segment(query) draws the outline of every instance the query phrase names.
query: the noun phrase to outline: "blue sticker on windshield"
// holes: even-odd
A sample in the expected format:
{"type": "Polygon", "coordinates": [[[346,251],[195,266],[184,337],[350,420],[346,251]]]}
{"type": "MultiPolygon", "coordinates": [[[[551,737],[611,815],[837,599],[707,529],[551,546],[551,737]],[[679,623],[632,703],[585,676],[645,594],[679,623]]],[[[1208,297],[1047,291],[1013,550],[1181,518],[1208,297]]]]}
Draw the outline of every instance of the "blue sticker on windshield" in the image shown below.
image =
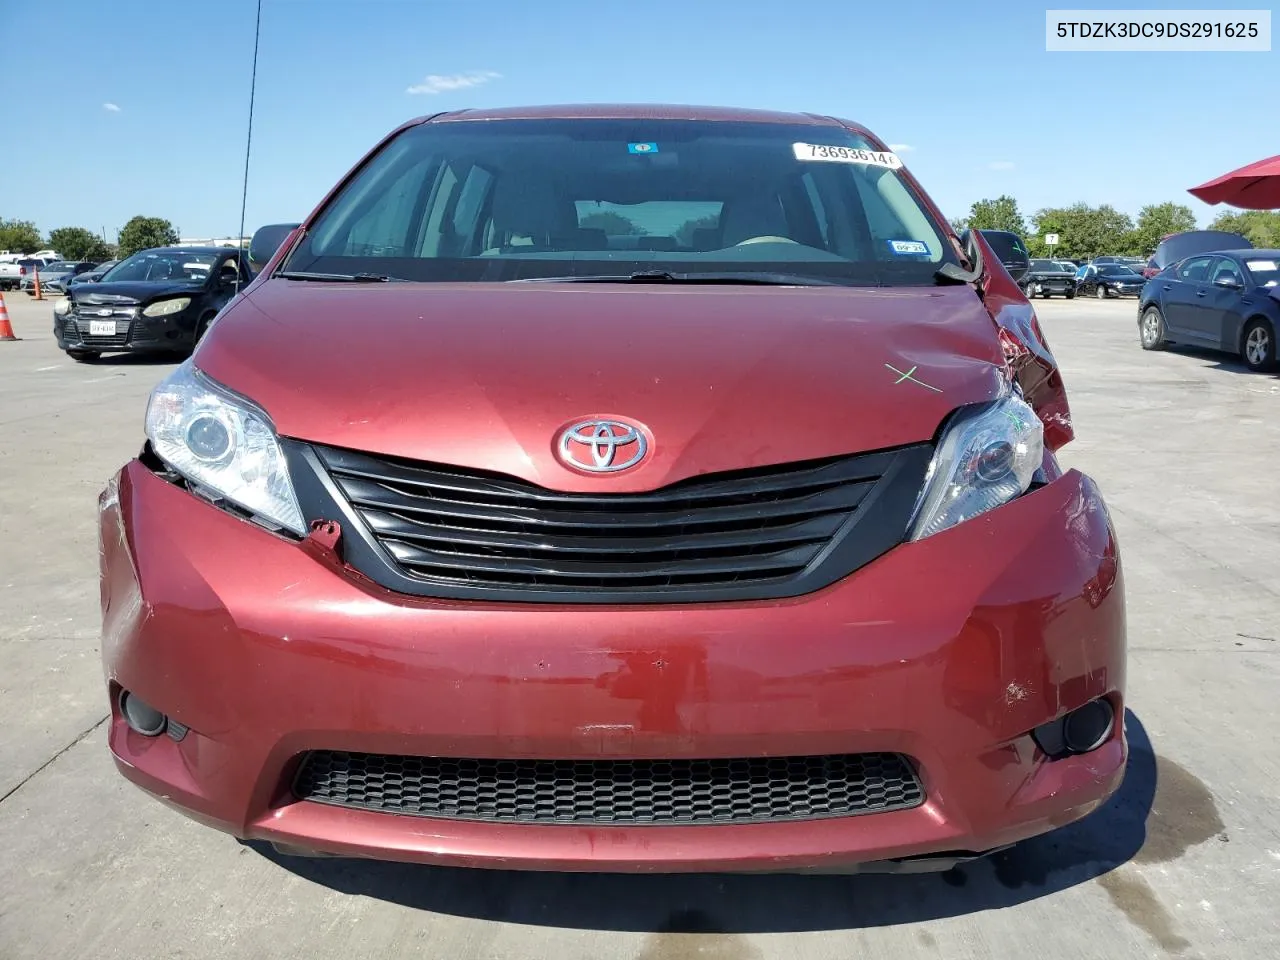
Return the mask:
{"type": "Polygon", "coordinates": [[[659,147],[657,143],[653,142],[638,142],[634,143],[628,143],[627,147],[630,154],[654,154],[659,152],[659,147]]]}
{"type": "Polygon", "coordinates": [[[888,243],[893,253],[899,255],[921,255],[928,256],[930,252],[928,245],[922,241],[908,240],[889,240],[888,243]]]}

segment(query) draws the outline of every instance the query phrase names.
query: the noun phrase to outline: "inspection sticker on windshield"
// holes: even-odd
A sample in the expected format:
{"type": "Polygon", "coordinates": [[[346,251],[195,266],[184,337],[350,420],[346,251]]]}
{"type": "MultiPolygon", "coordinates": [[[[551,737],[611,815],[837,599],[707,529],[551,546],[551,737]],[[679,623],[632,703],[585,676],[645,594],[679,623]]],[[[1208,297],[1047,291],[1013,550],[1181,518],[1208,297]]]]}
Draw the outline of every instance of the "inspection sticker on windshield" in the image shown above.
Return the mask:
{"type": "Polygon", "coordinates": [[[654,154],[659,152],[659,145],[654,142],[636,142],[627,144],[628,152],[632,154],[654,154]]]}
{"type": "Polygon", "coordinates": [[[922,255],[927,256],[931,253],[928,246],[925,242],[910,240],[889,240],[888,243],[893,253],[900,255],[922,255]]]}
{"type": "Polygon", "coordinates": [[[896,170],[904,166],[899,157],[892,152],[868,150],[844,146],[822,145],[797,142],[793,144],[795,158],[804,161],[818,161],[848,163],[876,166],[896,170]]]}

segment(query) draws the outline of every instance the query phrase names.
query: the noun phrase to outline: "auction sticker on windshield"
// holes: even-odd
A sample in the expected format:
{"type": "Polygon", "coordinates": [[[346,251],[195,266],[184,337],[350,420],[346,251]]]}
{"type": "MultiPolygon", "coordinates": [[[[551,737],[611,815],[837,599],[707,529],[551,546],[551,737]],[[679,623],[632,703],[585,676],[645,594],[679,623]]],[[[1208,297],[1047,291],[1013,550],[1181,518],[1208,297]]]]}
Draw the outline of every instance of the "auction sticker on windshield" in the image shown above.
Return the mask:
{"type": "Polygon", "coordinates": [[[869,150],[844,146],[822,145],[798,142],[793,144],[794,154],[797,160],[851,163],[878,166],[890,169],[900,169],[903,165],[899,157],[891,152],[869,150]]]}

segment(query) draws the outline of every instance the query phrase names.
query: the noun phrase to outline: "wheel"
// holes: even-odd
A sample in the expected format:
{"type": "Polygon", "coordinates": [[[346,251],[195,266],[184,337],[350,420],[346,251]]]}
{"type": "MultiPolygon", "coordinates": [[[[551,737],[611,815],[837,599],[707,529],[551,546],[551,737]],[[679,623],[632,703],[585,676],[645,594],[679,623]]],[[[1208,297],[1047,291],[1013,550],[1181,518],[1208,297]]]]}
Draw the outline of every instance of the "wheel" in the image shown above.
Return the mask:
{"type": "Polygon", "coordinates": [[[1165,345],[1165,324],[1161,313],[1158,307],[1152,305],[1147,308],[1142,315],[1140,323],[1140,340],[1143,350],[1161,350],[1165,345]]]}
{"type": "Polygon", "coordinates": [[[1243,336],[1243,347],[1241,353],[1243,361],[1250,370],[1258,372],[1265,372],[1274,368],[1276,363],[1276,340],[1270,325],[1264,320],[1258,319],[1247,324],[1243,336]]]}
{"type": "Polygon", "coordinates": [[[1095,297],[1098,299],[1106,299],[1107,297],[1106,287],[1100,284],[1095,289],[1095,297]]]}
{"type": "Polygon", "coordinates": [[[1036,295],[1033,285],[1028,285],[1023,288],[1024,295],[1030,300],[1035,299],[1036,295]]]}
{"type": "Polygon", "coordinates": [[[1070,299],[1074,299],[1076,294],[1074,290],[1067,290],[1065,293],[1065,297],[1070,300],[1070,299]]]}
{"type": "Polygon", "coordinates": [[[67,355],[77,362],[82,363],[92,363],[97,361],[101,355],[99,351],[72,349],[67,351],[67,355]]]}
{"type": "Polygon", "coordinates": [[[215,315],[212,312],[201,317],[196,326],[194,338],[192,346],[193,349],[204,338],[215,315]]]}

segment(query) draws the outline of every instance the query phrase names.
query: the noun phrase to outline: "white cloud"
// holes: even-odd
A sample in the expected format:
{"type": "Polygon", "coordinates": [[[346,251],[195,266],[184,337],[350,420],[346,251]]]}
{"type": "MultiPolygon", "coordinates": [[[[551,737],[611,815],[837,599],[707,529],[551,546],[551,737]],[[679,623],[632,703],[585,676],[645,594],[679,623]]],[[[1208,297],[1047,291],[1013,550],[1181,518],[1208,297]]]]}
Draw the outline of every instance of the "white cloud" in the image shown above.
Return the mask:
{"type": "Polygon", "coordinates": [[[406,88],[406,93],[434,95],[439,93],[477,86],[500,78],[501,74],[493,71],[486,70],[450,75],[427,75],[422,82],[406,88]]]}
{"type": "Polygon", "coordinates": [[[1010,171],[1015,169],[1015,164],[1010,161],[1005,161],[994,161],[988,164],[988,169],[995,171],[1010,171]]]}
{"type": "Polygon", "coordinates": [[[912,145],[900,143],[889,143],[889,149],[896,154],[900,154],[910,152],[915,149],[912,145]]]}
{"type": "Polygon", "coordinates": [[[101,105],[103,109],[109,112],[116,113],[121,112],[121,108],[117,104],[110,102],[106,102],[101,105]]]}

